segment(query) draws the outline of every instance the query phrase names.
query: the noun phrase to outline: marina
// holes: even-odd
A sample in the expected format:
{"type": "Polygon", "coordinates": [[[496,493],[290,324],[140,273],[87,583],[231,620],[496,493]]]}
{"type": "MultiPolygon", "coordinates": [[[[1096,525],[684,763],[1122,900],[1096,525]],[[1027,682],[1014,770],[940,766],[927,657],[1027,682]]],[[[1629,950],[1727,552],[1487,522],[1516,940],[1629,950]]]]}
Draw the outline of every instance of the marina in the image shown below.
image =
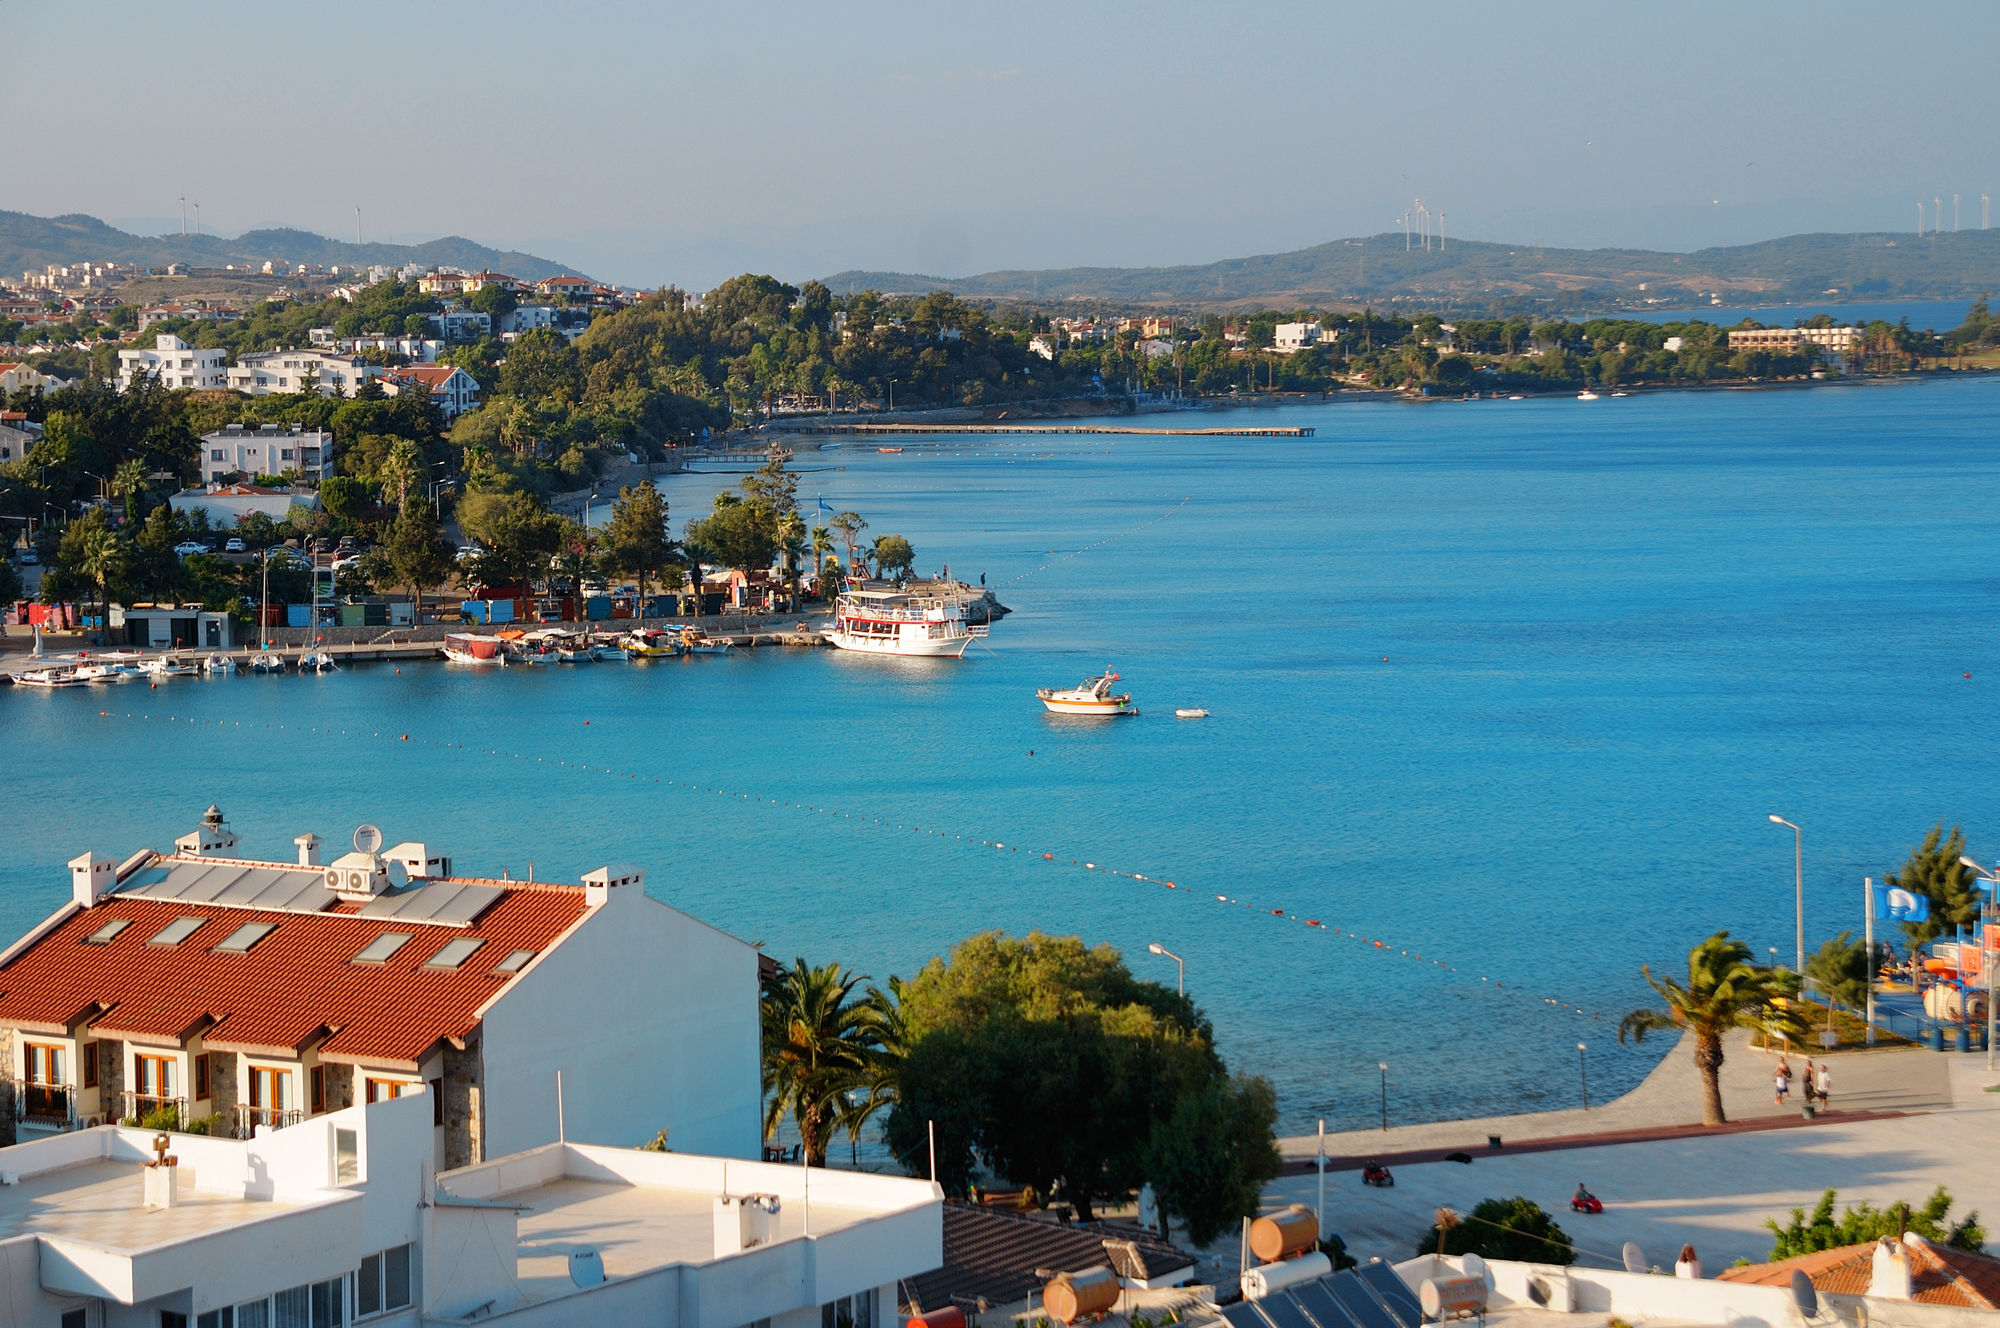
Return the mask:
{"type": "MultiPolygon", "coordinates": [[[[1340,452],[1278,440],[1247,468],[1228,440],[1133,439],[1112,457],[1077,437],[1031,463],[972,444],[948,466],[860,451],[824,492],[935,560],[982,572],[1015,611],[1001,632],[955,661],[759,646],[817,636],[825,611],[782,622],[705,619],[734,649],[706,660],[479,670],[439,662],[437,640],[328,642],[341,670],[299,685],[296,638],[282,646],[289,680],[238,678],[0,689],[0,725],[43,796],[122,844],[151,831],[133,788],[168,779],[206,803],[247,784],[270,792],[242,827],[269,839],[308,821],[371,819],[387,795],[413,823],[450,823],[486,875],[585,870],[615,833],[633,857],[668,864],[647,888],[771,952],[904,977],[973,929],[1045,930],[1119,945],[1139,976],[1173,983],[1174,965],[1144,956],[1154,940],[1180,956],[1230,1066],[1274,1080],[1288,1133],[1374,1124],[1385,1062],[1389,1113],[1399,1122],[1574,1105],[1579,1041],[1587,1043],[1593,1097],[1638,1084],[1671,1042],[1617,1043],[1617,1017],[1644,999],[1637,965],[1673,963],[1723,919],[1755,948],[1792,945],[1792,844],[1767,841],[1773,808],[1806,825],[1805,903],[1812,936],[1861,925],[1859,880],[1889,871],[1946,807],[1970,829],[1993,816],[1996,795],[1963,771],[2000,733],[1981,689],[2000,673],[1985,635],[1935,630],[1987,614],[2000,534],[1975,516],[2000,499],[1989,435],[1995,384],[1972,382],[1878,392],[1657,394],[1634,397],[1612,424],[1566,399],[1413,408],[1363,402],[1273,415],[1343,436],[1340,452]],[[1148,712],[1112,725],[1051,717],[1032,694],[1097,672],[1115,660],[1148,712]],[[1220,976],[1249,963],[1295,991],[1287,1006],[1220,976]]],[[[64,849],[15,826],[0,832],[0,911],[20,930],[48,912],[64,849]]],[[[661,482],[676,511],[699,511],[734,478],[679,474],[661,482]]]]}

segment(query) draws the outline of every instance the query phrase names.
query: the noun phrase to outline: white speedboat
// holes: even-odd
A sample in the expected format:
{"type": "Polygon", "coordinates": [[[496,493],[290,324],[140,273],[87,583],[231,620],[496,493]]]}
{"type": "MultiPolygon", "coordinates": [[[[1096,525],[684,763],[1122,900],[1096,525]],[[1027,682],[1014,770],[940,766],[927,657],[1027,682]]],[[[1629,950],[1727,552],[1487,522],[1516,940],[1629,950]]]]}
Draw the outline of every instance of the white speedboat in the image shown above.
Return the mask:
{"type": "Polygon", "coordinates": [[[589,647],[589,654],[595,662],[626,662],[631,658],[626,649],[616,641],[603,640],[592,643],[589,647]]]}
{"type": "Polygon", "coordinates": [[[1132,707],[1130,694],[1114,694],[1111,689],[1113,683],[1119,681],[1119,675],[1108,670],[1103,675],[1086,679],[1073,690],[1038,689],[1037,695],[1049,712],[1061,714],[1096,716],[1137,715],[1137,710],[1132,707]]]}
{"type": "Polygon", "coordinates": [[[864,653],[921,657],[960,658],[973,640],[988,636],[989,624],[967,622],[963,603],[955,596],[914,593],[888,588],[856,587],[837,597],[834,621],[822,627],[822,635],[837,648],[864,653]]]}
{"type": "Polygon", "coordinates": [[[1177,718],[1188,719],[1196,719],[1209,717],[1209,712],[1206,708],[1182,708],[1176,709],[1175,714],[1177,718]]]}
{"type": "Polygon", "coordinates": [[[237,670],[236,662],[231,656],[224,654],[212,654],[203,661],[202,670],[207,675],[214,676],[233,675],[237,670]]]}
{"type": "Polygon", "coordinates": [[[102,660],[79,664],[75,670],[76,681],[90,683],[108,683],[129,682],[140,675],[134,666],[119,662],[106,662],[102,660]]]}
{"type": "Polygon", "coordinates": [[[304,651],[300,657],[297,666],[301,674],[314,674],[337,671],[337,665],[333,655],[329,652],[317,649],[304,651]]]}
{"type": "Polygon", "coordinates": [[[465,633],[456,633],[445,636],[443,643],[443,652],[447,660],[458,663],[481,665],[506,665],[504,643],[499,637],[465,633]]]}
{"type": "Polygon", "coordinates": [[[136,666],[139,673],[155,679],[169,677],[190,676],[196,673],[195,668],[180,663],[167,656],[157,656],[142,660],[136,666]]]}
{"type": "Polygon", "coordinates": [[[259,674],[272,674],[284,672],[287,666],[283,656],[269,649],[258,653],[249,662],[250,671],[259,674]]]}
{"type": "Polygon", "coordinates": [[[1581,401],[1593,401],[1601,399],[1599,394],[1586,387],[1577,394],[1577,399],[1581,401]]]}
{"type": "Polygon", "coordinates": [[[76,677],[76,670],[68,665],[30,669],[14,676],[13,681],[16,686],[45,689],[80,685],[82,680],[76,677]]]}

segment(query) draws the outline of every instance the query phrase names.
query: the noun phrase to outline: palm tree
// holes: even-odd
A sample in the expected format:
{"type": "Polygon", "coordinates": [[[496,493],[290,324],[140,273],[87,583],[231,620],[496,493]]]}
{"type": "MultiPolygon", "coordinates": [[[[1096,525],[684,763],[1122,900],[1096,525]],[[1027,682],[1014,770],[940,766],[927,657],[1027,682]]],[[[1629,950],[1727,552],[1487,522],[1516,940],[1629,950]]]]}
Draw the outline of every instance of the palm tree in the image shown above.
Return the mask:
{"type": "Polygon", "coordinates": [[[878,1047],[865,1092],[859,1095],[850,1091],[840,1124],[849,1134],[851,1149],[858,1147],[858,1137],[869,1121],[884,1108],[894,1105],[899,1096],[901,1067],[908,1054],[911,1041],[903,1008],[906,982],[893,974],[888,981],[887,990],[871,987],[864,998],[874,1013],[874,1029],[878,1047]]]}
{"type": "Polygon", "coordinates": [[[406,508],[410,488],[419,478],[423,470],[422,456],[415,443],[407,440],[399,440],[391,444],[377,468],[377,475],[383,501],[387,503],[393,498],[399,512],[406,508]]]}
{"type": "Polygon", "coordinates": [[[834,962],[815,969],[802,958],[765,984],[761,1005],[765,1134],[768,1139],[788,1113],[799,1128],[807,1165],[824,1165],[830,1135],[856,1111],[851,1094],[868,1092],[877,1077],[881,1048],[881,1012],[868,996],[856,997],[856,987],[867,978],[834,962]]]}
{"type": "Polygon", "coordinates": [[[828,527],[824,525],[814,525],[810,533],[810,545],[814,560],[814,582],[818,582],[825,569],[827,554],[833,549],[833,539],[828,527]]]}
{"type": "Polygon", "coordinates": [[[796,510],[788,510],[781,513],[777,520],[777,528],[779,548],[789,585],[790,599],[790,611],[796,613],[799,605],[799,578],[800,564],[807,550],[806,535],[804,521],[796,510]]]}
{"type": "Polygon", "coordinates": [[[122,577],[126,569],[127,551],[124,539],[102,516],[102,509],[94,509],[87,520],[79,524],[79,548],[74,571],[96,589],[104,621],[108,624],[108,586],[111,581],[122,577]]]}
{"type": "Polygon", "coordinates": [[[1724,1034],[1734,1027],[1760,1028],[1788,1036],[1803,1035],[1807,1027],[1788,1003],[1798,990],[1798,976],[1782,969],[1754,965],[1750,946],[1721,930],[1691,949],[1687,984],[1653,977],[1649,967],[1641,966],[1646,980],[1664,1000],[1666,1009],[1637,1009],[1623,1018],[1617,1031],[1621,1044],[1629,1034],[1638,1043],[1650,1031],[1670,1029],[1693,1034],[1695,1062],[1702,1081],[1704,1126],[1726,1124],[1719,1083],[1724,1034]]]}
{"type": "Polygon", "coordinates": [[[135,510],[134,499],[146,489],[146,472],[142,463],[136,458],[128,458],[118,464],[113,471],[109,487],[113,497],[119,500],[124,512],[124,519],[128,524],[143,514],[135,510]]]}

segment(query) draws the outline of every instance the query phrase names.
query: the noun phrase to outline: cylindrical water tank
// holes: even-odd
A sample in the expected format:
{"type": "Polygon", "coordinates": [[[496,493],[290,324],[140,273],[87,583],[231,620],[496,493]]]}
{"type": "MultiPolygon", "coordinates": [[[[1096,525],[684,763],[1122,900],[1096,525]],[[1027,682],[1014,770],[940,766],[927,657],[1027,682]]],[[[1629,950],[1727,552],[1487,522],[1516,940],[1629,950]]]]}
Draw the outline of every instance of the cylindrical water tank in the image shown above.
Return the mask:
{"type": "Polygon", "coordinates": [[[1483,1277],[1427,1278],[1419,1286],[1419,1299],[1425,1317],[1430,1320],[1483,1314],[1487,1296],[1487,1288],[1483,1277]]]}
{"type": "Polygon", "coordinates": [[[947,1306],[923,1315],[910,1318],[906,1321],[905,1328],[911,1328],[915,1325],[922,1325],[926,1328],[966,1328],[967,1323],[964,1310],[956,1306],[947,1306]]]}
{"type": "Polygon", "coordinates": [[[1240,1282],[1245,1300],[1258,1300],[1285,1288],[1328,1275],[1333,1271],[1330,1259],[1322,1252],[1314,1251],[1293,1259],[1252,1268],[1243,1272],[1240,1282]]]}
{"type": "Polygon", "coordinates": [[[1101,1266],[1078,1272],[1060,1274],[1043,1288],[1043,1305],[1049,1316],[1066,1325],[1086,1315],[1111,1309],[1116,1305],[1120,1291],[1118,1278],[1111,1268],[1101,1266]]]}
{"type": "Polygon", "coordinates": [[[1249,1239],[1251,1252],[1261,1261],[1267,1263],[1277,1262],[1297,1253],[1315,1248],[1318,1240],[1318,1222],[1312,1210],[1304,1205],[1295,1204],[1274,1214],[1259,1218],[1251,1224],[1249,1239]]]}

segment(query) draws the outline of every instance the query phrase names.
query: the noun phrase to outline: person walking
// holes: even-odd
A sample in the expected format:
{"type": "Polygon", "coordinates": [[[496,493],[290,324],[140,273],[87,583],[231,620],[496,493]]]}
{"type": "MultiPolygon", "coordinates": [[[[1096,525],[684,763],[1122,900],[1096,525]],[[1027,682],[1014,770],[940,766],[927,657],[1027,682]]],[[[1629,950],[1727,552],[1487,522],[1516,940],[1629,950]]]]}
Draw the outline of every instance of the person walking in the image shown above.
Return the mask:
{"type": "Polygon", "coordinates": [[[1810,1110],[1814,1107],[1817,1091],[1814,1061],[1808,1057],[1801,1078],[1801,1082],[1805,1105],[1810,1110]]]}
{"type": "Polygon", "coordinates": [[[1821,1106],[1821,1110],[1830,1109],[1830,1067],[1823,1062],[1817,1069],[1815,1081],[1815,1087],[1821,1106]]]}
{"type": "Polygon", "coordinates": [[[1791,1072],[1787,1061],[1781,1057],[1774,1072],[1774,1104],[1784,1106],[1789,1091],[1791,1072]]]}

